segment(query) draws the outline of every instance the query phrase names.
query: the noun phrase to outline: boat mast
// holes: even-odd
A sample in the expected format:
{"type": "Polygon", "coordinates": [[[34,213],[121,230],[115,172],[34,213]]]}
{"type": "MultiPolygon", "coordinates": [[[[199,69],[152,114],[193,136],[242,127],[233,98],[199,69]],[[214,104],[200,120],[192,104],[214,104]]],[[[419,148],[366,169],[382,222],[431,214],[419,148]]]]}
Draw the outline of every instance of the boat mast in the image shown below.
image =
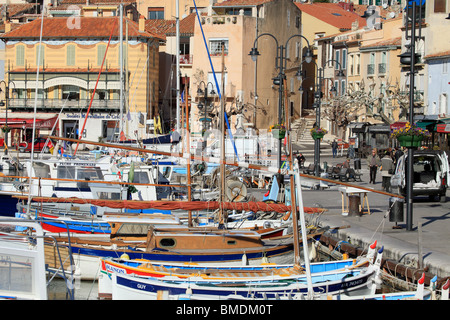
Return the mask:
{"type": "MultiPolygon", "coordinates": [[[[221,144],[220,167],[220,174],[221,182],[219,194],[219,202],[221,205],[224,200],[224,193],[226,188],[225,175],[225,127],[224,123],[225,103],[225,83],[224,85],[225,80],[224,73],[225,73],[224,52],[224,43],[222,43],[222,77],[221,82],[222,88],[221,90],[222,94],[220,102],[221,102],[220,125],[221,144]]],[[[225,212],[220,205],[220,214],[221,220],[219,221],[225,225],[226,219],[224,215],[225,212]]]]}
{"type": "Polygon", "coordinates": [[[179,78],[180,72],[180,52],[179,54],[180,48],[180,39],[179,18],[179,0],[176,0],[176,55],[176,77],[175,75],[176,83],[176,95],[177,93],[176,102],[176,130],[179,131],[180,129],[180,76],[179,78]]]}
{"type": "Polygon", "coordinates": [[[119,130],[119,134],[122,134],[123,130],[123,98],[123,4],[120,4],[119,9],[120,15],[119,40],[119,55],[120,77],[120,115],[119,130]]]}

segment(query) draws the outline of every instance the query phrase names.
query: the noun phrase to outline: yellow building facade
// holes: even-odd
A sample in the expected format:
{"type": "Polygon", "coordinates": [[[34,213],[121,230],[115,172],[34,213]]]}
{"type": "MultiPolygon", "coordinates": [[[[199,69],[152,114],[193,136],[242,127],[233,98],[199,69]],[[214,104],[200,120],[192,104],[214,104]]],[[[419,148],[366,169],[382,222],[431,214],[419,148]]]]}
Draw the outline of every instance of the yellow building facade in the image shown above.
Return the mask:
{"type": "MultiPolygon", "coordinates": [[[[127,19],[123,19],[123,64],[120,63],[119,53],[120,43],[119,36],[120,19],[116,17],[71,17],[67,18],[43,18],[42,41],[40,45],[41,18],[4,34],[5,48],[5,77],[9,85],[10,93],[8,116],[18,120],[30,118],[36,106],[37,119],[47,119],[58,116],[56,134],[66,137],[78,137],[80,128],[84,127],[82,138],[90,140],[112,140],[121,126],[127,137],[136,139],[136,133],[140,138],[145,136],[145,119],[154,117],[158,112],[159,39],[144,30],[143,20],[137,23],[127,19]],[[123,98],[120,97],[121,87],[120,68],[122,64],[124,71],[122,78],[123,86],[123,98]],[[88,121],[83,122],[90,107],[88,121]]],[[[26,129],[22,140],[29,138],[30,131],[26,129]]]]}

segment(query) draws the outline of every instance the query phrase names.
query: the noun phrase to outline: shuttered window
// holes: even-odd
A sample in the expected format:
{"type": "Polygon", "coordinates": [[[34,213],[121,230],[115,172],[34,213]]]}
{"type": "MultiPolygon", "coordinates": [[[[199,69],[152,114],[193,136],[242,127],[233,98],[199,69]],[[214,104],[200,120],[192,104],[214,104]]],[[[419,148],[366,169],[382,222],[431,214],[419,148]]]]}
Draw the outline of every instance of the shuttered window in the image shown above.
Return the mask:
{"type": "Polygon", "coordinates": [[[17,46],[16,47],[16,65],[19,66],[24,66],[25,62],[25,58],[24,47],[23,45],[19,45],[17,46]]]}
{"type": "Polygon", "coordinates": [[[36,47],[36,67],[38,64],[40,68],[41,67],[44,65],[44,60],[45,52],[44,48],[46,48],[42,45],[39,45],[39,43],[36,47]],[[39,62],[38,60],[39,58],[39,62]]]}
{"type": "Polygon", "coordinates": [[[67,54],[66,58],[67,60],[66,62],[67,66],[75,66],[75,45],[68,45],[67,48],[67,54]]]}
{"type": "Polygon", "coordinates": [[[102,65],[103,60],[106,50],[106,45],[102,44],[99,44],[97,48],[97,65],[100,66],[102,65]]]}

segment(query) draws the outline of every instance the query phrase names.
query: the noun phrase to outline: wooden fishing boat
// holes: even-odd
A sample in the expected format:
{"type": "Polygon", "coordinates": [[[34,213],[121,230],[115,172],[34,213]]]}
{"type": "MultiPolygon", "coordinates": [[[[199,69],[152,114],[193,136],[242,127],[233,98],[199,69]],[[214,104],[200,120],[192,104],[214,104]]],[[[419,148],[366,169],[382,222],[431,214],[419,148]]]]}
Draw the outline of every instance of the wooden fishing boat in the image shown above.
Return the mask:
{"type": "MultiPolygon", "coordinates": [[[[308,290],[305,276],[292,278],[284,280],[273,279],[271,276],[258,278],[253,281],[246,279],[240,281],[235,279],[228,280],[210,281],[192,277],[187,279],[165,279],[162,280],[158,278],[127,275],[118,273],[112,273],[112,299],[118,299],[122,300],[131,299],[135,300],[140,299],[156,299],[157,295],[159,291],[166,291],[171,295],[189,294],[208,295],[214,299],[219,299],[233,295],[242,299],[275,299],[280,296],[285,295],[293,295],[299,300],[308,290]]],[[[320,293],[326,293],[330,295],[342,292],[347,292],[366,289],[371,283],[371,279],[375,273],[375,269],[371,267],[364,269],[343,270],[314,274],[311,275],[311,280],[313,284],[313,291],[320,293]]]]}
{"type": "Polygon", "coordinates": [[[364,295],[357,295],[353,296],[346,294],[340,294],[332,297],[335,300],[430,300],[432,295],[431,290],[425,288],[424,281],[425,283],[425,272],[422,276],[418,281],[416,291],[404,291],[389,293],[370,294],[364,295]]]}
{"type": "MultiPolygon", "coordinates": [[[[110,297],[112,290],[112,273],[116,273],[146,277],[163,278],[169,278],[188,279],[193,280],[198,277],[205,280],[231,280],[229,279],[250,280],[261,279],[264,277],[270,277],[274,282],[276,279],[284,281],[306,277],[304,266],[295,266],[292,264],[282,264],[264,263],[260,265],[244,266],[225,266],[221,265],[215,266],[192,264],[171,264],[154,262],[147,260],[138,259],[134,260],[123,260],[127,258],[125,254],[122,258],[113,258],[101,259],[101,266],[98,284],[98,288],[99,297],[110,297]]],[[[361,256],[356,259],[348,259],[336,261],[317,262],[311,264],[310,269],[312,274],[336,271],[349,270],[367,267],[373,260],[376,247],[376,241],[370,246],[366,255],[361,256]]]]}
{"type": "MultiPolygon", "coordinates": [[[[245,262],[255,260],[259,261],[264,258],[270,258],[292,252],[293,246],[292,236],[263,239],[260,234],[252,230],[219,230],[215,228],[190,228],[186,226],[167,226],[163,227],[146,224],[125,224],[112,231],[109,239],[96,237],[90,238],[86,236],[56,237],[58,245],[68,251],[70,249],[74,255],[82,279],[97,279],[100,258],[113,257],[118,257],[125,253],[132,259],[145,259],[153,261],[174,262],[220,263],[230,263],[241,264],[244,258],[245,262]]],[[[54,251],[53,244],[49,243],[46,247],[49,263],[59,263],[51,256],[54,251]]],[[[308,235],[309,239],[314,238],[319,238],[323,232],[308,235]]]]}

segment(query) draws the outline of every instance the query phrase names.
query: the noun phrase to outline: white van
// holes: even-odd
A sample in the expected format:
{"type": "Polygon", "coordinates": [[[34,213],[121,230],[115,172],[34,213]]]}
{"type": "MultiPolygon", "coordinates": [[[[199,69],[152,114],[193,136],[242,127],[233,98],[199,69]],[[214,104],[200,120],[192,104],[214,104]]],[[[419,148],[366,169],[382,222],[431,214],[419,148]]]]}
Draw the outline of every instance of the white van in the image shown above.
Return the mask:
{"type": "MultiPolygon", "coordinates": [[[[441,151],[433,151],[414,151],[413,176],[413,196],[424,195],[428,195],[431,199],[437,195],[441,203],[446,201],[446,191],[450,175],[448,158],[445,152],[441,151]]],[[[391,178],[391,185],[393,188],[398,187],[398,193],[404,196],[406,195],[406,183],[407,167],[406,165],[407,153],[399,158],[394,174],[391,178]]]]}

